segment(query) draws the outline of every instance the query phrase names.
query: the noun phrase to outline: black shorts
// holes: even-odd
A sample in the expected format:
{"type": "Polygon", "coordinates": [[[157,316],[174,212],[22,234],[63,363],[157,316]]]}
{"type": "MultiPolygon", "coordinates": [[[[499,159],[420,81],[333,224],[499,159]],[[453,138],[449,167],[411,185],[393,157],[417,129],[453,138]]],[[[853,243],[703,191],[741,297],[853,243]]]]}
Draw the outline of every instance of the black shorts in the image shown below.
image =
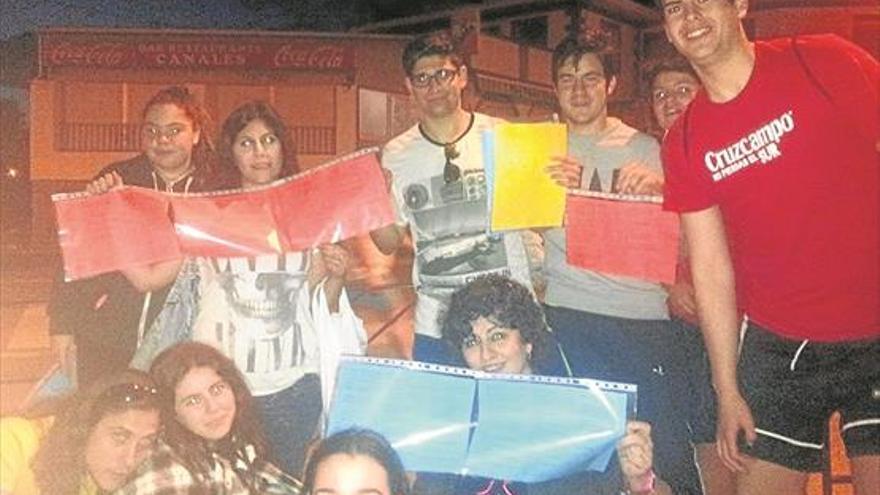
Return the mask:
{"type": "Polygon", "coordinates": [[[880,454],[880,339],[835,343],[825,343],[790,340],[772,333],[750,322],[742,343],[738,373],[743,394],[750,407],[758,433],[758,439],[751,448],[742,447],[749,455],[799,471],[812,472],[821,470],[829,416],[840,410],[842,434],[849,457],[880,454]]]}
{"type": "Polygon", "coordinates": [[[670,372],[673,400],[677,399],[681,402],[679,408],[686,419],[693,443],[698,444],[714,443],[716,439],[717,410],[714,389],[712,385],[710,364],[700,328],[682,320],[672,319],[671,326],[676,340],[675,353],[670,372]]]}

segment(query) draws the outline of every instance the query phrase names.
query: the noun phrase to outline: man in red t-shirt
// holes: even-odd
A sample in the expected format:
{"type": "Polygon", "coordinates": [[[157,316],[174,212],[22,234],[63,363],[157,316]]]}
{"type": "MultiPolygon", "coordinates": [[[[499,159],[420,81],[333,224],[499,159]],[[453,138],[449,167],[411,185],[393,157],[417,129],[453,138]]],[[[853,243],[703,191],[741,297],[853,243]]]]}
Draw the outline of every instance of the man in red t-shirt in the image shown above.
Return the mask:
{"type": "Polygon", "coordinates": [[[660,0],[667,37],[692,64],[704,87],[664,139],[663,158],[666,175],[666,208],[680,212],[688,244],[701,322],[710,356],[719,412],[717,434],[719,454],[737,474],[739,493],[785,493],[802,490],[808,472],[821,468],[824,429],[831,412],[841,411],[843,436],[852,460],[856,493],[872,493],[880,483],[880,279],[880,167],[878,163],[878,88],[880,65],[864,51],[835,36],[809,36],[753,43],[746,39],[740,20],[747,14],[748,0],[660,0]],[[737,303],[748,317],[742,342],[738,342],[737,303]]]}

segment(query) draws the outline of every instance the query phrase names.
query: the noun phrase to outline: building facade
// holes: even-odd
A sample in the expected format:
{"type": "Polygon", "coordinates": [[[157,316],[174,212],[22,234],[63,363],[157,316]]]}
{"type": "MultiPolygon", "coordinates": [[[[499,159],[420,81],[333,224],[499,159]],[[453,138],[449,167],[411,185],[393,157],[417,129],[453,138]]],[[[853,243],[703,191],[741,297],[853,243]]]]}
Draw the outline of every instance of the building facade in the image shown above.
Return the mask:
{"type": "MultiPolygon", "coordinates": [[[[183,83],[201,98],[217,126],[240,102],[262,98],[277,108],[289,124],[302,167],[306,168],[362,147],[379,144],[413,124],[417,117],[406,93],[400,59],[403,48],[413,35],[447,28],[462,40],[471,79],[464,103],[468,108],[517,121],[549,120],[556,109],[550,69],[552,47],[570,32],[590,32],[604,37],[618,73],[618,88],[609,103],[610,113],[641,129],[653,129],[641,76],[645,63],[671,53],[656,10],[630,0],[487,0],[478,5],[363,26],[346,33],[296,33],[237,31],[47,28],[4,51],[4,84],[11,80],[27,93],[27,166],[13,179],[26,184],[29,194],[4,195],[4,219],[11,209],[26,211],[32,237],[39,242],[55,242],[50,193],[78,189],[104,165],[135,155],[139,148],[139,123],[145,102],[161,87],[183,83]]],[[[834,32],[858,42],[878,57],[880,50],[880,19],[875,0],[753,0],[745,25],[750,36],[759,38],[817,32],[834,32]]]]}

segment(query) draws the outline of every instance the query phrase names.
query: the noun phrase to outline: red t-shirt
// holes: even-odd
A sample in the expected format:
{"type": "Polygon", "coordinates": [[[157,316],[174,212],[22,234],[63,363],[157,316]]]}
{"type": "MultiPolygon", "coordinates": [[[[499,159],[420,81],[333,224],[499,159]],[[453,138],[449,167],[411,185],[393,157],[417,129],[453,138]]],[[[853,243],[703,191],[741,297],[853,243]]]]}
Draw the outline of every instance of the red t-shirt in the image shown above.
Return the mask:
{"type": "Polygon", "coordinates": [[[875,143],[880,139],[878,119],[878,89],[880,65],[863,50],[836,36],[824,35],[756,42],[756,65],[745,89],[733,100],[720,104],[712,103],[702,90],[667,135],[663,144],[663,161],[666,173],[665,208],[681,212],[699,211],[717,204],[722,213],[735,270],[738,304],[753,321],[785,337],[823,341],[844,341],[868,338],[880,335],[880,164],[875,143]]]}

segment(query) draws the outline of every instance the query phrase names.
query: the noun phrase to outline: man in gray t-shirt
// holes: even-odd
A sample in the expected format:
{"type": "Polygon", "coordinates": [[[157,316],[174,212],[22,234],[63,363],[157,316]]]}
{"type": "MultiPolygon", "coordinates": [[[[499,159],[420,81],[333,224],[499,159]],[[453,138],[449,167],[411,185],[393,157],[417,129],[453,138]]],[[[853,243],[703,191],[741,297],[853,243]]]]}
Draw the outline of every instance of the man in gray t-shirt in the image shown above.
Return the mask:
{"type": "MultiPolygon", "coordinates": [[[[639,386],[638,417],[651,423],[655,437],[658,474],[670,483],[676,493],[702,493],[685,424],[680,413],[669,407],[669,383],[664,371],[669,361],[668,350],[674,346],[666,303],[667,294],[660,284],[639,279],[609,275],[572,266],[567,263],[565,230],[558,228],[545,231],[544,277],[546,281],[545,308],[548,322],[565,353],[573,373],[635,383],[639,386]]],[[[547,170],[556,181],[570,189],[631,194],[662,195],[663,180],[658,143],[655,139],[607,115],[607,99],[615,89],[616,81],[598,43],[568,37],[555,48],[552,61],[553,77],[562,119],[568,126],[568,156],[554,158],[547,170]]]]}

